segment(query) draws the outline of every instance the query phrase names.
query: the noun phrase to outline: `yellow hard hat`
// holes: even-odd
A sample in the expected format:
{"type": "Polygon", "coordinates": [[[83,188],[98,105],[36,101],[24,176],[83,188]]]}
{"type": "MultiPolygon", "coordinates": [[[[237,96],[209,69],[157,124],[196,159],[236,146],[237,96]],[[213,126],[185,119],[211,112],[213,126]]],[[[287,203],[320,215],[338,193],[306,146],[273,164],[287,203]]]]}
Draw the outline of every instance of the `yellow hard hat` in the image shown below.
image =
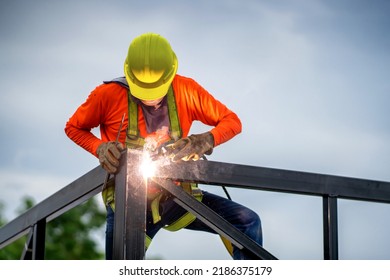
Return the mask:
{"type": "Polygon", "coordinates": [[[124,68],[125,76],[129,86],[132,95],[141,100],[156,100],[166,95],[169,87],[177,71],[178,65],[177,58],[168,41],[160,35],[152,33],[146,33],[134,39],[130,44],[127,57],[125,61],[124,68]]]}

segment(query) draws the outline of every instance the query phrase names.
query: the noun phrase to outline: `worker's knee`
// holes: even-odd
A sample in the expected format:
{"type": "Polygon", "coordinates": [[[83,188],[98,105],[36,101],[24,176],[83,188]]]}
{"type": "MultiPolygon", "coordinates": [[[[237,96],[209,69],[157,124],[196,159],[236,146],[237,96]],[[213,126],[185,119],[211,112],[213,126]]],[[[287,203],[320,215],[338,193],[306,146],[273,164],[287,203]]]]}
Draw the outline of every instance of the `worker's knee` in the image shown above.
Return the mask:
{"type": "Polygon", "coordinates": [[[259,227],[261,228],[261,220],[258,214],[249,208],[244,207],[240,210],[239,215],[239,219],[244,226],[248,226],[259,227]]]}
{"type": "Polygon", "coordinates": [[[255,212],[245,207],[240,210],[239,217],[239,224],[238,228],[259,244],[262,245],[263,240],[262,237],[262,228],[260,216],[255,212]]]}

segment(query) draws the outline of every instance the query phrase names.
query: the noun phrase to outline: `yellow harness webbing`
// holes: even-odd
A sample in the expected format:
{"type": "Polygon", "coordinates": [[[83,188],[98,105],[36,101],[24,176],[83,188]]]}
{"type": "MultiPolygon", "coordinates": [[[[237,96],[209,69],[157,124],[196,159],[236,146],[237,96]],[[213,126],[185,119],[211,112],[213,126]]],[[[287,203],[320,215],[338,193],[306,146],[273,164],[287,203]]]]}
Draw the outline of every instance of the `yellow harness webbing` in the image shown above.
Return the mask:
{"type": "MultiPolygon", "coordinates": [[[[171,224],[164,227],[164,229],[171,231],[176,231],[181,229],[187,226],[191,223],[196,219],[195,215],[189,212],[187,212],[181,217],[176,221],[171,224]]],[[[185,191],[195,197],[198,201],[202,201],[203,196],[202,191],[198,188],[197,184],[193,183],[182,182],[181,185],[185,191]]]]}
{"type": "MultiPolygon", "coordinates": [[[[133,99],[129,89],[128,96],[128,119],[129,117],[126,141],[127,147],[133,149],[142,149],[145,143],[145,139],[140,136],[138,126],[138,105],[133,99]]],[[[167,97],[168,110],[170,126],[170,131],[169,133],[172,140],[176,141],[181,138],[182,133],[181,128],[179,123],[178,110],[177,112],[176,102],[173,90],[172,85],[168,88],[167,97]]]]}

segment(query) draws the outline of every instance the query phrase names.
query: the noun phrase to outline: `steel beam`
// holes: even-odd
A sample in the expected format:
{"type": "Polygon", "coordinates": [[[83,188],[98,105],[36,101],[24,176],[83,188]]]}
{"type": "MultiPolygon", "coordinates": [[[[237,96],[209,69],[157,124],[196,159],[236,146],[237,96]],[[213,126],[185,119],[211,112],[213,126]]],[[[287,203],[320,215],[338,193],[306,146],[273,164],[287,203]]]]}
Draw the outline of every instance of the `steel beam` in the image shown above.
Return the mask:
{"type": "Polygon", "coordinates": [[[45,247],[46,227],[46,221],[47,220],[43,219],[39,221],[34,225],[33,244],[33,252],[32,259],[35,260],[43,260],[45,256],[45,247]]]}
{"type": "Polygon", "coordinates": [[[141,260],[145,258],[145,240],[146,218],[146,184],[139,169],[141,154],[136,151],[129,150],[121,156],[120,169],[118,173],[115,177],[115,207],[113,259],[141,260]]]}
{"type": "Polygon", "coordinates": [[[195,162],[182,162],[171,165],[161,163],[162,167],[158,172],[157,177],[166,178],[170,178],[180,181],[189,181],[212,185],[224,185],[232,187],[281,192],[318,196],[329,195],[340,198],[353,199],[378,202],[390,203],[390,183],[386,182],[352,178],[339,176],[327,175],[305,172],[292,171],[279,169],[250,166],[210,161],[200,160],[195,162]]]}
{"type": "Polygon", "coordinates": [[[324,260],[338,260],[338,225],[337,202],[337,198],[328,196],[323,196],[323,226],[324,248],[324,260]]]}

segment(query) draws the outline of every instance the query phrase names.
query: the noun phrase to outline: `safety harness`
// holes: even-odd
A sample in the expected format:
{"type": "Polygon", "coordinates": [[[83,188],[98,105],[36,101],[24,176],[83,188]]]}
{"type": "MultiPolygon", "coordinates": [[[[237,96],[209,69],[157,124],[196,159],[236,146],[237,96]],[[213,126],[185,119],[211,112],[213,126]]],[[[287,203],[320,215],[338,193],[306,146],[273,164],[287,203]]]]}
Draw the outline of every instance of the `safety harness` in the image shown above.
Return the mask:
{"type": "MultiPolygon", "coordinates": [[[[105,81],[104,84],[112,83],[116,83],[128,89],[128,125],[126,139],[126,144],[127,148],[132,149],[142,150],[146,140],[140,136],[138,125],[138,105],[133,98],[131,94],[125,77],[121,77],[110,81],[105,81]]],[[[170,126],[170,140],[176,141],[181,138],[182,133],[179,121],[175,98],[172,85],[168,89],[167,98],[168,110],[170,126]]],[[[167,195],[161,188],[160,191],[154,192],[148,192],[148,199],[150,202],[153,220],[153,224],[159,222],[161,218],[159,211],[159,205],[162,198],[167,195]]],[[[171,231],[177,231],[193,222],[196,218],[192,213],[188,212],[171,224],[164,227],[164,229],[171,231]]],[[[115,212],[115,189],[114,182],[110,181],[102,192],[103,200],[105,204],[110,206],[115,212]]],[[[194,196],[198,201],[202,201],[202,192],[195,183],[182,182],[178,183],[186,192],[194,196]]],[[[151,238],[146,235],[146,249],[151,242],[151,238]]]]}

